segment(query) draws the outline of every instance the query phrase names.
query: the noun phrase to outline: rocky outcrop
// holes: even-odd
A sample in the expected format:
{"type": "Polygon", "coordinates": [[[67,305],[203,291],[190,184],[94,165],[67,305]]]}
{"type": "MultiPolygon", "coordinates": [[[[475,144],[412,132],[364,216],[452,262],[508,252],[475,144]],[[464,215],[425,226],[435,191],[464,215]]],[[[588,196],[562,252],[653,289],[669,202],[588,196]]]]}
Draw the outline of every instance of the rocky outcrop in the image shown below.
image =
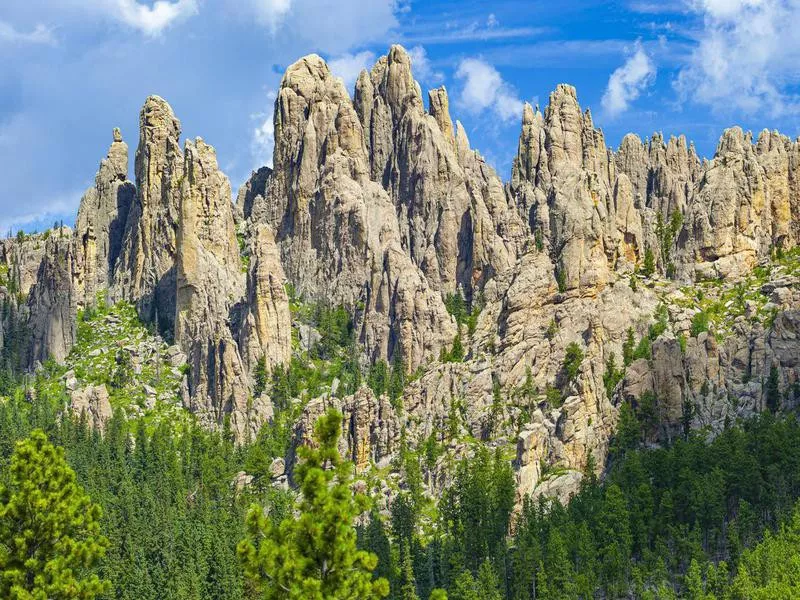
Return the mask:
{"type": "Polygon", "coordinates": [[[77,303],[72,285],[73,263],[72,231],[65,227],[51,231],[44,244],[44,253],[37,273],[36,284],[32,287],[27,301],[28,311],[28,331],[30,336],[26,362],[29,369],[48,359],[52,359],[60,363],[64,361],[76,340],[76,325],[77,303]]]}
{"type": "Polygon", "coordinates": [[[377,399],[370,388],[362,387],[355,394],[341,398],[324,396],[311,400],[306,406],[293,431],[291,445],[285,467],[287,474],[291,472],[297,461],[297,449],[300,445],[312,442],[313,428],[318,418],[330,409],[338,410],[343,417],[339,448],[341,455],[355,464],[357,471],[363,471],[374,464],[381,468],[388,466],[390,458],[400,447],[401,421],[385,394],[377,399]]]}
{"type": "Polygon", "coordinates": [[[79,308],[94,304],[97,292],[107,290],[112,282],[114,268],[121,250],[123,236],[128,215],[136,193],[134,184],[127,180],[128,166],[128,148],[118,128],[113,131],[113,141],[106,158],[101,161],[93,186],[87,190],[81,200],[75,227],[75,293],[79,308]]]}
{"type": "Polygon", "coordinates": [[[79,419],[86,419],[87,424],[92,428],[101,431],[105,431],[106,425],[113,415],[113,411],[110,401],[108,392],[104,384],[98,385],[89,385],[85,388],[73,390],[70,396],[70,410],[73,416],[79,419]]]}
{"type": "MultiPolygon", "coordinates": [[[[518,155],[515,159],[510,190],[522,214],[526,217],[535,237],[548,247],[562,289],[577,289],[585,293],[593,293],[605,286],[613,269],[618,244],[607,239],[608,228],[617,224],[609,215],[614,206],[615,167],[611,153],[606,149],[602,132],[594,128],[590,112],[581,113],[574,87],[560,84],[551,96],[543,117],[528,106],[524,109],[523,126],[518,155]]],[[[628,215],[624,221],[635,229],[635,215],[628,215]]],[[[624,239],[629,232],[623,231],[618,234],[624,239]]],[[[638,257],[639,249],[633,248],[633,254],[638,257]]]]}
{"type": "Polygon", "coordinates": [[[272,172],[271,168],[264,166],[253,172],[251,176],[239,190],[237,197],[237,208],[241,211],[242,217],[245,220],[257,223],[263,222],[267,214],[267,209],[265,197],[267,185],[272,172]]]}
{"type": "MultiPolygon", "coordinates": [[[[353,99],[319,56],[309,55],[288,67],[276,99],[274,168],[260,167],[241,189],[235,206],[213,149],[199,139],[179,148],[180,124],[165,101],[153,95],[144,104],[135,166],[136,192],[126,180],[127,151],[118,134],[82,204],[72,245],[51,234],[3,241],[0,259],[11,267],[5,297],[14,308],[19,292],[32,291],[25,312],[34,335],[29,361],[63,357],[74,340],[74,308],[89,305],[98,290],[111,285],[111,299],[135,302],[140,316],[173,344],[171,375],[183,385],[182,402],[214,428],[228,420],[241,441],[274,415],[269,386],[253,400],[256,369],[262,375],[312,350],[321,336],[309,323],[293,324],[285,284],[291,284],[298,301],[345,308],[352,317],[362,376],[375,361],[401,359],[411,376],[395,405],[365,388],[346,398],[337,398],[335,382],[321,397],[288,399],[293,403],[308,402],[294,431],[293,449],[309,436],[314,420],[330,405],[345,413],[341,450],[361,468],[389,465],[402,439],[411,446],[433,441],[446,449],[426,477],[432,492],[448,484],[445,462],[471,453],[474,439],[508,450],[515,446],[519,494],[552,494],[565,499],[577,488],[590,458],[603,465],[623,401],[657,416],[649,440],[672,439],[688,423],[718,429],[727,420],[770,406],[793,408],[798,398],[798,274],[785,263],[757,284],[761,291],[735,291],[753,269],[799,244],[800,236],[800,143],[763,131],[756,142],[736,127],[725,132],[713,159],[702,163],[684,137],[627,137],[612,151],[570,85],[557,86],[543,112],[525,104],[511,179],[506,185],[470,144],[464,126],[452,120],[445,88],[429,91],[427,107],[404,48],[395,45],[368,71],[360,73],[353,99]],[[695,313],[712,300],[688,293],[682,283],[722,277],[713,293],[717,315],[736,305],[730,316],[704,332],[694,324],[695,313]],[[619,367],[629,329],[636,340],[649,336],[616,388],[608,382],[612,365],[619,367]],[[659,304],[668,306],[669,324],[650,327],[659,304]],[[464,354],[450,351],[457,336],[464,354]],[[462,309],[448,295],[463,294],[462,309]],[[293,325],[297,327],[298,348],[292,348],[293,325]]],[[[283,485],[293,466],[293,450],[271,478],[283,485]]]]}
{"type": "Polygon", "coordinates": [[[778,246],[789,248],[797,242],[794,236],[800,216],[791,211],[792,204],[797,205],[800,189],[790,189],[789,182],[794,178],[787,153],[798,151],[786,138],[773,140],[771,134],[762,134],[759,144],[753,145],[750,134],[745,134],[739,127],[725,130],[713,159],[707,164],[697,187],[696,196],[690,206],[685,224],[686,236],[682,256],[690,276],[693,271],[705,275],[737,276],[749,272],[760,258],[767,256],[772,248],[778,246]]]}
{"type": "Polygon", "coordinates": [[[439,294],[431,286],[403,249],[394,204],[380,185],[369,178],[370,164],[360,120],[341,81],[333,76],[322,59],[313,55],[302,59],[287,69],[276,101],[274,170],[267,183],[267,221],[274,229],[287,277],[301,296],[328,304],[343,305],[355,313],[357,334],[371,359],[390,358],[400,352],[411,369],[436,354],[456,333],[439,294]]]}
{"type": "Polygon", "coordinates": [[[135,303],[143,320],[157,323],[160,331],[171,337],[174,328],[176,279],[175,266],[179,214],[178,191],[181,187],[183,178],[183,157],[179,141],[181,126],[168,103],[158,96],[149,96],[140,112],[140,134],[135,163],[136,186],[137,192],[128,217],[121,251],[115,273],[113,299],[124,299],[135,303]]]}
{"type": "Polygon", "coordinates": [[[240,342],[241,355],[249,372],[253,373],[259,360],[263,359],[265,367],[271,372],[275,366],[287,364],[291,356],[292,326],[287,294],[284,285],[285,277],[272,231],[267,225],[261,224],[256,227],[247,275],[246,295],[244,305],[246,313],[241,327],[240,342]]]}
{"type": "Polygon", "coordinates": [[[45,234],[34,234],[32,235],[18,235],[14,238],[3,240],[3,263],[7,270],[7,283],[9,288],[24,298],[28,295],[31,289],[36,282],[40,265],[45,252],[45,234]]]}
{"type": "Polygon", "coordinates": [[[249,389],[246,373],[227,319],[234,304],[244,293],[244,277],[241,270],[233,216],[230,184],[218,168],[214,149],[198,137],[194,142],[186,141],[184,156],[183,177],[179,195],[180,201],[176,254],[176,299],[175,340],[187,353],[189,368],[189,390],[192,410],[214,424],[220,425],[226,415],[230,415],[231,424],[241,435],[247,430],[249,389]]]}
{"type": "Polygon", "coordinates": [[[457,148],[448,106],[447,92],[443,87],[429,92],[430,115],[425,111],[419,86],[412,76],[410,57],[401,46],[392,46],[387,56],[380,58],[369,74],[363,71],[356,84],[355,107],[362,125],[369,159],[371,178],[382,185],[391,196],[397,213],[402,245],[433,287],[449,294],[459,289],[470,298],[473,289],[514,263],[519,238],[511,225],[511,235],[501,236],[498,229],[517,214],[507,204],[501,181],[480,156],[466,148],[457,148]]]}

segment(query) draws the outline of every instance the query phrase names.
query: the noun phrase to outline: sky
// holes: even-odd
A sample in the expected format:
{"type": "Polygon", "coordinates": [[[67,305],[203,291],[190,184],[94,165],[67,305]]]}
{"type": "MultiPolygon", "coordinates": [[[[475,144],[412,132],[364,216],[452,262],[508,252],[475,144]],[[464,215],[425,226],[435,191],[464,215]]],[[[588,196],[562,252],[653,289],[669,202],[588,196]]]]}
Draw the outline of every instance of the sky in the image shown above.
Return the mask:
{"type": "Polygon", "coordinates": [[[120,127],[130,147],[131,179],[140,108],[148,94],[166,97],[182,123],[183,137],[200,137],[216,147],[219,163],[236,190],[256,167],[272,164],[272,115],[275,95],[285,68],[306,53],[320,53],[351,91],[360,69],[370,67],[394,42],[406,46],[423,91],[445,84],[450,95],[451,115],[463,123],[472,144],[507,180],[517,145],[523,102],[545,106],[550,93],[559,82],[575,85],[581,105],[590,109],[608,144],[616,148],[625,134],[685,134],[702,156],[711,157],[723,128],[738,124],[747,130],[777,129],[794,139],[800,134],[800,0],[501,0],[1,0],[0,5],[0,231],[37,230],[61,220],[72,224],[83,191],[90,186],[112,139],[112,127],[120,127]]]}

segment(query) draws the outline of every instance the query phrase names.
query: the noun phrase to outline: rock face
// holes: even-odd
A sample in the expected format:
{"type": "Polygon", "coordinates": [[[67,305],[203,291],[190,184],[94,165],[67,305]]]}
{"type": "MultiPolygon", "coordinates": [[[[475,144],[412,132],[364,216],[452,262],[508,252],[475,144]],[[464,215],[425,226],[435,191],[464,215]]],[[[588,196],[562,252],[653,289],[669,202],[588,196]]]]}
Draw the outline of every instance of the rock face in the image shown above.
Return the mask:
{"type": "Polygon", "coordinates": [[[178,198],[183,176],[183,157],[179,141],[181,126],[168,103],[158,96],[149,96],[140,112],[140,135],[135,162],[136,186],[137,192],[127,220],[122,247],[115,274],[113,298],[135,302],[144,321],[157,323],[160,331],[170,335],[174,329],[176,273],[175,266],[179,212],[178,198]]]}
{"type": "Polygon", "coordinates": [[[400,445],[400,419],[386,396],[376,398],[371,389],[362,386],[355,394],[342,398],[324,396],[313,400],[308,403],[294,429],[291,446],[285,468],[289,473],[297,460],[296,450],[298,446],[312,440],[313,428],[318,418],[331,408],[337,410],[343,415],[342,432],[339,441],[339,450],[341,455],[354,463],[358,471],[363,471],[371,465],[385,467],[400,445]]]}
{"type": "Polygon", "coordinates": [[[429,93],[430,114],[425,112],[420,88],[412,77],[410,57],[401,46],[392,46],[387,56],[380,58],[369,74],[362,72],[355,89],[355,107],[362,125],[369,159],[371,179],[381,184],[391,196],[397,213],[402,244],[435,290],[452,293],[459,288],[470,298],[473,287],[514,264],[517,236],[501,237],[498,233],[499,224],[507,220],[509,210],[501,182],[492,169],[468,148],[456,148],[446,89],[440,88],[429,93]]]}
{"type": "Polygon", "coordinates": [[[402,355],[411,369],[436,354],[443,345],[452,341],[456,331],[440,296],[431,286],[403,249],[395,207],[382,187],[370,179],[370,163],[361,122],[341,81],[333,76],[322,59],[314,55],[299,60],[286,71],[276,103],[274,171],[267,181],[265,221],[274,229],[287,277],[301,296],[329,304],[344,306],[355,312],[358,335],[373,360],[402,355]]]}
{"type": "Polygon", "coordinates": [[[24,297],[28,295],[31,289],[36,282],[40,265],[45,252],[45,241],[43,233],[23,237],[23,239],[17,238],[3,240],[3,263],[7,270],[7,282],[10,288],[24,297]]]}
{"type": "MultiPolygon", "coordinates": [[[[796,244],[798,213],[791,211],[792,196],[797,197],[797,189],[790,191],[790,182],[796,179],[795,166],[790,167],[789,155],[798,153],[798,144],[791,144],[788,139],[765,132],[760,136],[758,144],[754,146],[749,134],[745,135],[739,127],[725,130],[714,157],[705,168],[697,189],[696,197],[687,216],[687,242],[683,250],[686,261],[710,263],[716,273],[723,276],[742,274],[752,268],[760,258],[769,254],[771,248],[778,246],[790,247],[796,244]]],[[[708,272],[709,265],[703,265],[703,273],[708,272]]]]}
{"type": "Polygon", "coordinates": [[[75,342],[76,336],[76,324],[77,304],[72,285],[73,255],[72,231],[62,227],[51,232],[44,245],[44,252],[37,276],[37,282],[31,289],[27,303],[29,315],[28,319],[29,343],[27,365],[31,367],[50,358],[58,362],[63,362],[75,342]]]}
{"type": "Polygon", "coordinates": [[[248,389],[247,376],[227,320],[234,302],[244,294],[244,278],[241,270],[234,224],[230,185],[226,177],[218,170],[215,150],[198,137],[194,142],[186,141],[180,200],[175,269],[177,282],[176,299],[175,339],[188,355],[191,408],[213,423],[220,424],[226,415],[231,415],[231,424],[239,431],[244,431],[247,423],[248,389]]]}
{"type": "Polygon", "coordinates": [[[105,430],[106,425],[113,415],[112,407],[110,403],[108,391],[103,384],[96,386],[90,385],[85,388],[72,391],[71,396],[70,409],[73,415],[78,418],[86,418],[88,425],[93,428],[101,431],[105,430]]]}
{"type": "Polygon", "coordinates": [[[241,329],[240,338],[241,355],[251,374],[255,369],[259,360],[263,359],[265,367],[271,371],[278,365],[288,364],[291,353],[292,326],[287,294],[284,285],[285,277],[272,231],[267,225],[259,224],[256,229],[247,277],[247,291],[245,301],[246,312],[241,329]]]}
{"type": "Polygon", "coordinates": [[[79,308],[94,304],[97,293],[110,287],[115,266],[121,250],[123,236],[128,215],[136,193],[134,184],[127,180],[128,166],[128,146],[122,139],[119,129],[114,129],[113,140],[107,156],[101,163],[95,178],[95,185],[87,190],[81,200],[75,227],[75,292],[79,308]]]}

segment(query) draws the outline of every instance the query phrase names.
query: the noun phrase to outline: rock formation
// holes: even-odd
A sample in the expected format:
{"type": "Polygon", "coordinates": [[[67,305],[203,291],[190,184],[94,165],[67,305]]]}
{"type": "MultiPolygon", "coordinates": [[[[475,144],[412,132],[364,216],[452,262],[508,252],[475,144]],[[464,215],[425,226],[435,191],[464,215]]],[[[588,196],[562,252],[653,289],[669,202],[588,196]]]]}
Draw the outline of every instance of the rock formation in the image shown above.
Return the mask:
{"type": "Polygon", "coordinates": [[[284,283],[285,277],[272,231],[266,224],[260,224],[256,228],[247,276],[247,290],[244,304],[246,312],[241,328],[240,339],[241,354],[249,372],[253,373],[259,360],[263,359],[265,367],[271,371],[278,365],[283,365],[289,363],[291,351],[291,317],[284,283]]]}
{"type": "Polygon", "coordinates": [[[192,409],[213,423],[221,424],[225,415],[231,415],[231,423],[240,432],[245,431],[248,411],[248,389],[247,376],[228,322],[228,316],[236,300],[244,295],[244,277],[241,270],[234,224],[230,184],[218,168],[214,149],[199,138],[185,143],[183,177],[179,193],[179,215],[176,242],[176,295],[175,340],[187,352],[189,368],[189,389],[192,409]]]}
{"type": "Polygon", "coordinates": [[[395,208],[384,189],[369,177],[370,164],[360,120],[341,81],[333,76],[322,59],[312,54],[287,68],[276,103],[274,169],[267,183],[265,220],[274,230],[287,278],[304,297],[333,305],[343,305],[354,312],[360,339],[373,359],[402,355],[411,369],[437,354],[441,347],[452,340],[456,331],[440,297],[403,249],[395,208]]]}
{"type": "Polygon", "coordinates": [[[128,168],[128,146],[122,139],[119,129],[114,129],[113,141],[106,158],[102,160],[95,178],[95,185],[87,190],[81,200],[75,227],[75,293],[79,308],[94,304],[97,293],[110,287],[116,262],[121,250],[123,236],[128,215],[136,193],[134,184],[127,180],[128,168]]]}
{"type": "Polygon", "coordinates": [[[30,368],[49,359],[62,363],[75,342],[76,336],[76,325],[77,303],[72,285],[73,257],[72,231],[64,227],[52,230],[45,243],[42,260],[38,270],[36,283],[31,289],[27,302],[29,314],[28,320],[29,344],[27,364],[30,368]]]}
{"type": "Polygon", "coordinates": [[[179,216],[178,194],[183,176],[183,158],[179,141],[181,126],[168,103],[158,96],[149,96],[140,112],[140,137],[135,159],[136,195],[127,220],[122,248],[115,273],[113,298],[135,302],[142,318],[148,322],[157,322],[160,331],[170,335],[174,328],[175,304],[177,231],[179,216]]]}
{"type": "Polygon", "coordinates": [[[456,147],[446,89],[440,88],[429,93],[430,114],[425,112],[420,87],[412,77],[410,57],[401,46],[392,46],[387,56],[380,58],[369,74],[362,72],[356,85],[354,104],[363,128],[370,166],[370,176],[388,191],[395,205],[403,247],[422,271],[431,286],[440,291],[451,293],[459,289],[470,298],[473,288],[514,263],[516,235],[500,236],[498,230],[509,212],[516,214],[507,204],[501,182],[492,169],[476,154],[456,147]]]}
{"type": "MultiPolygon", "coordinates": [[[[62,360],[75,340],[75,308],[89,305],[98,291],[110,286],[110,299],[131,301],[188,362],[185,403],[212,427],[229,421],[241,441],[274,416],[266,374],[312,351],[321,334],[292,316],[285,284],[292,284],[294,301],[344,307],[352,318],[362,375],[377,361],[401,358],[410,378],[394,403],[364,387],[338,398],[335,386],[290,400],[304,409],[294,429],[293,449],[307,438],[315,418],[331,405],[345,413],[341,450],[361,468],[390,465],[402,439],[413,446],[433,440],[454,457],[469,455],[473,439],[515,451],[519,495],[545,493],[566,499],[578,486],[590,456],[602,468],[623,402],[656,415],[658,425],[645,433],[652,442],[674,438],[686,425],[723,428],[725,421],[764,409],[793,408],[800,399],[800,300],[797,268],[780,257],[800,244],[800,142],[765,131],[754,141],[737,127],[725,131],[712,160],[702,161],[684,137],[625,137],[617,150],[611,149],[570,85],[558,85],[543,111],[525,104],[510,182],[504,183],[470,144],[462,123],[452,121],[445,87],[428,92],[427,110],[407,52],[396,45],[356,82],[353,99],[319,56],[306,56],[287,68],[276,100],[274,166],[255,170],[232,205],[230,184],[218,167],[215,151],[199,138],[179,148],[180,124],[165,101],[153,95],[144,104],[135,166],[136,188],[126,181],[127,151],[118,134],[81,204],[75,237],[50,234],[3,241],[0,258],[9,269],[5,300],[32,328],[29,366],[50,357],[62,360]],[[463,295],[467,314],[449,315],[455,293],[463,295]],[[564,361],[577,350],[583,358],[567,372],[564,361]],[[10,289],[31,293],[24,308],[10,289]],[[561,474],[554,478],[541,465],[558,465],[561,474]],[[635,358],[629,340],[645,340],[635,358]],[[262,391],[253,399],[257,369],[262,391]],[[456,338],[465,357],[451,352],[456,338]]],[[[282,485],[291,474],[295,451],[275,462],[274,480],[282,485]]],[[[441,459],[425,479],[433,491],[449,482],[441,459]]]]}

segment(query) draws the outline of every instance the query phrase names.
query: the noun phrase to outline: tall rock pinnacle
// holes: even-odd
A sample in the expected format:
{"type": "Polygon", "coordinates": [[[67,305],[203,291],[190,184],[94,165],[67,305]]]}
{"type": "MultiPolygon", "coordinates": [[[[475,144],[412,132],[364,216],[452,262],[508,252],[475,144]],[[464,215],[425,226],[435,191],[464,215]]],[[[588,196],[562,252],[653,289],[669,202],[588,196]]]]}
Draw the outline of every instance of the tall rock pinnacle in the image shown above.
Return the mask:
{"type": "Polygon", "coordinates": [[[75,227],[75,292],[79,308],[94,303],[97,292],[108,289],[112,281],[113,273],[120,252],[128,214],[135,198],[135,186],[127,180],[128,168],[128,148],[118,128],[113,130],[113,140],[107,156],[101,163],[95,178],[95,185],[87,190],[81,200],[75,227]]]}
{"type": "Polygon", "coordinates": [[[177,199],[183,173],[183,157],[180,147],[180,123],[167,102],[158,96],[149,96],[140,112],[140,135],[135,164],[137,194],[129,215],[115,277],[115,298],[134,301],[142,318],[149,322],[157,321],[160,331],[172,332],[175,310],[175,271],[176,235],[179,213],[177,199]]]}

